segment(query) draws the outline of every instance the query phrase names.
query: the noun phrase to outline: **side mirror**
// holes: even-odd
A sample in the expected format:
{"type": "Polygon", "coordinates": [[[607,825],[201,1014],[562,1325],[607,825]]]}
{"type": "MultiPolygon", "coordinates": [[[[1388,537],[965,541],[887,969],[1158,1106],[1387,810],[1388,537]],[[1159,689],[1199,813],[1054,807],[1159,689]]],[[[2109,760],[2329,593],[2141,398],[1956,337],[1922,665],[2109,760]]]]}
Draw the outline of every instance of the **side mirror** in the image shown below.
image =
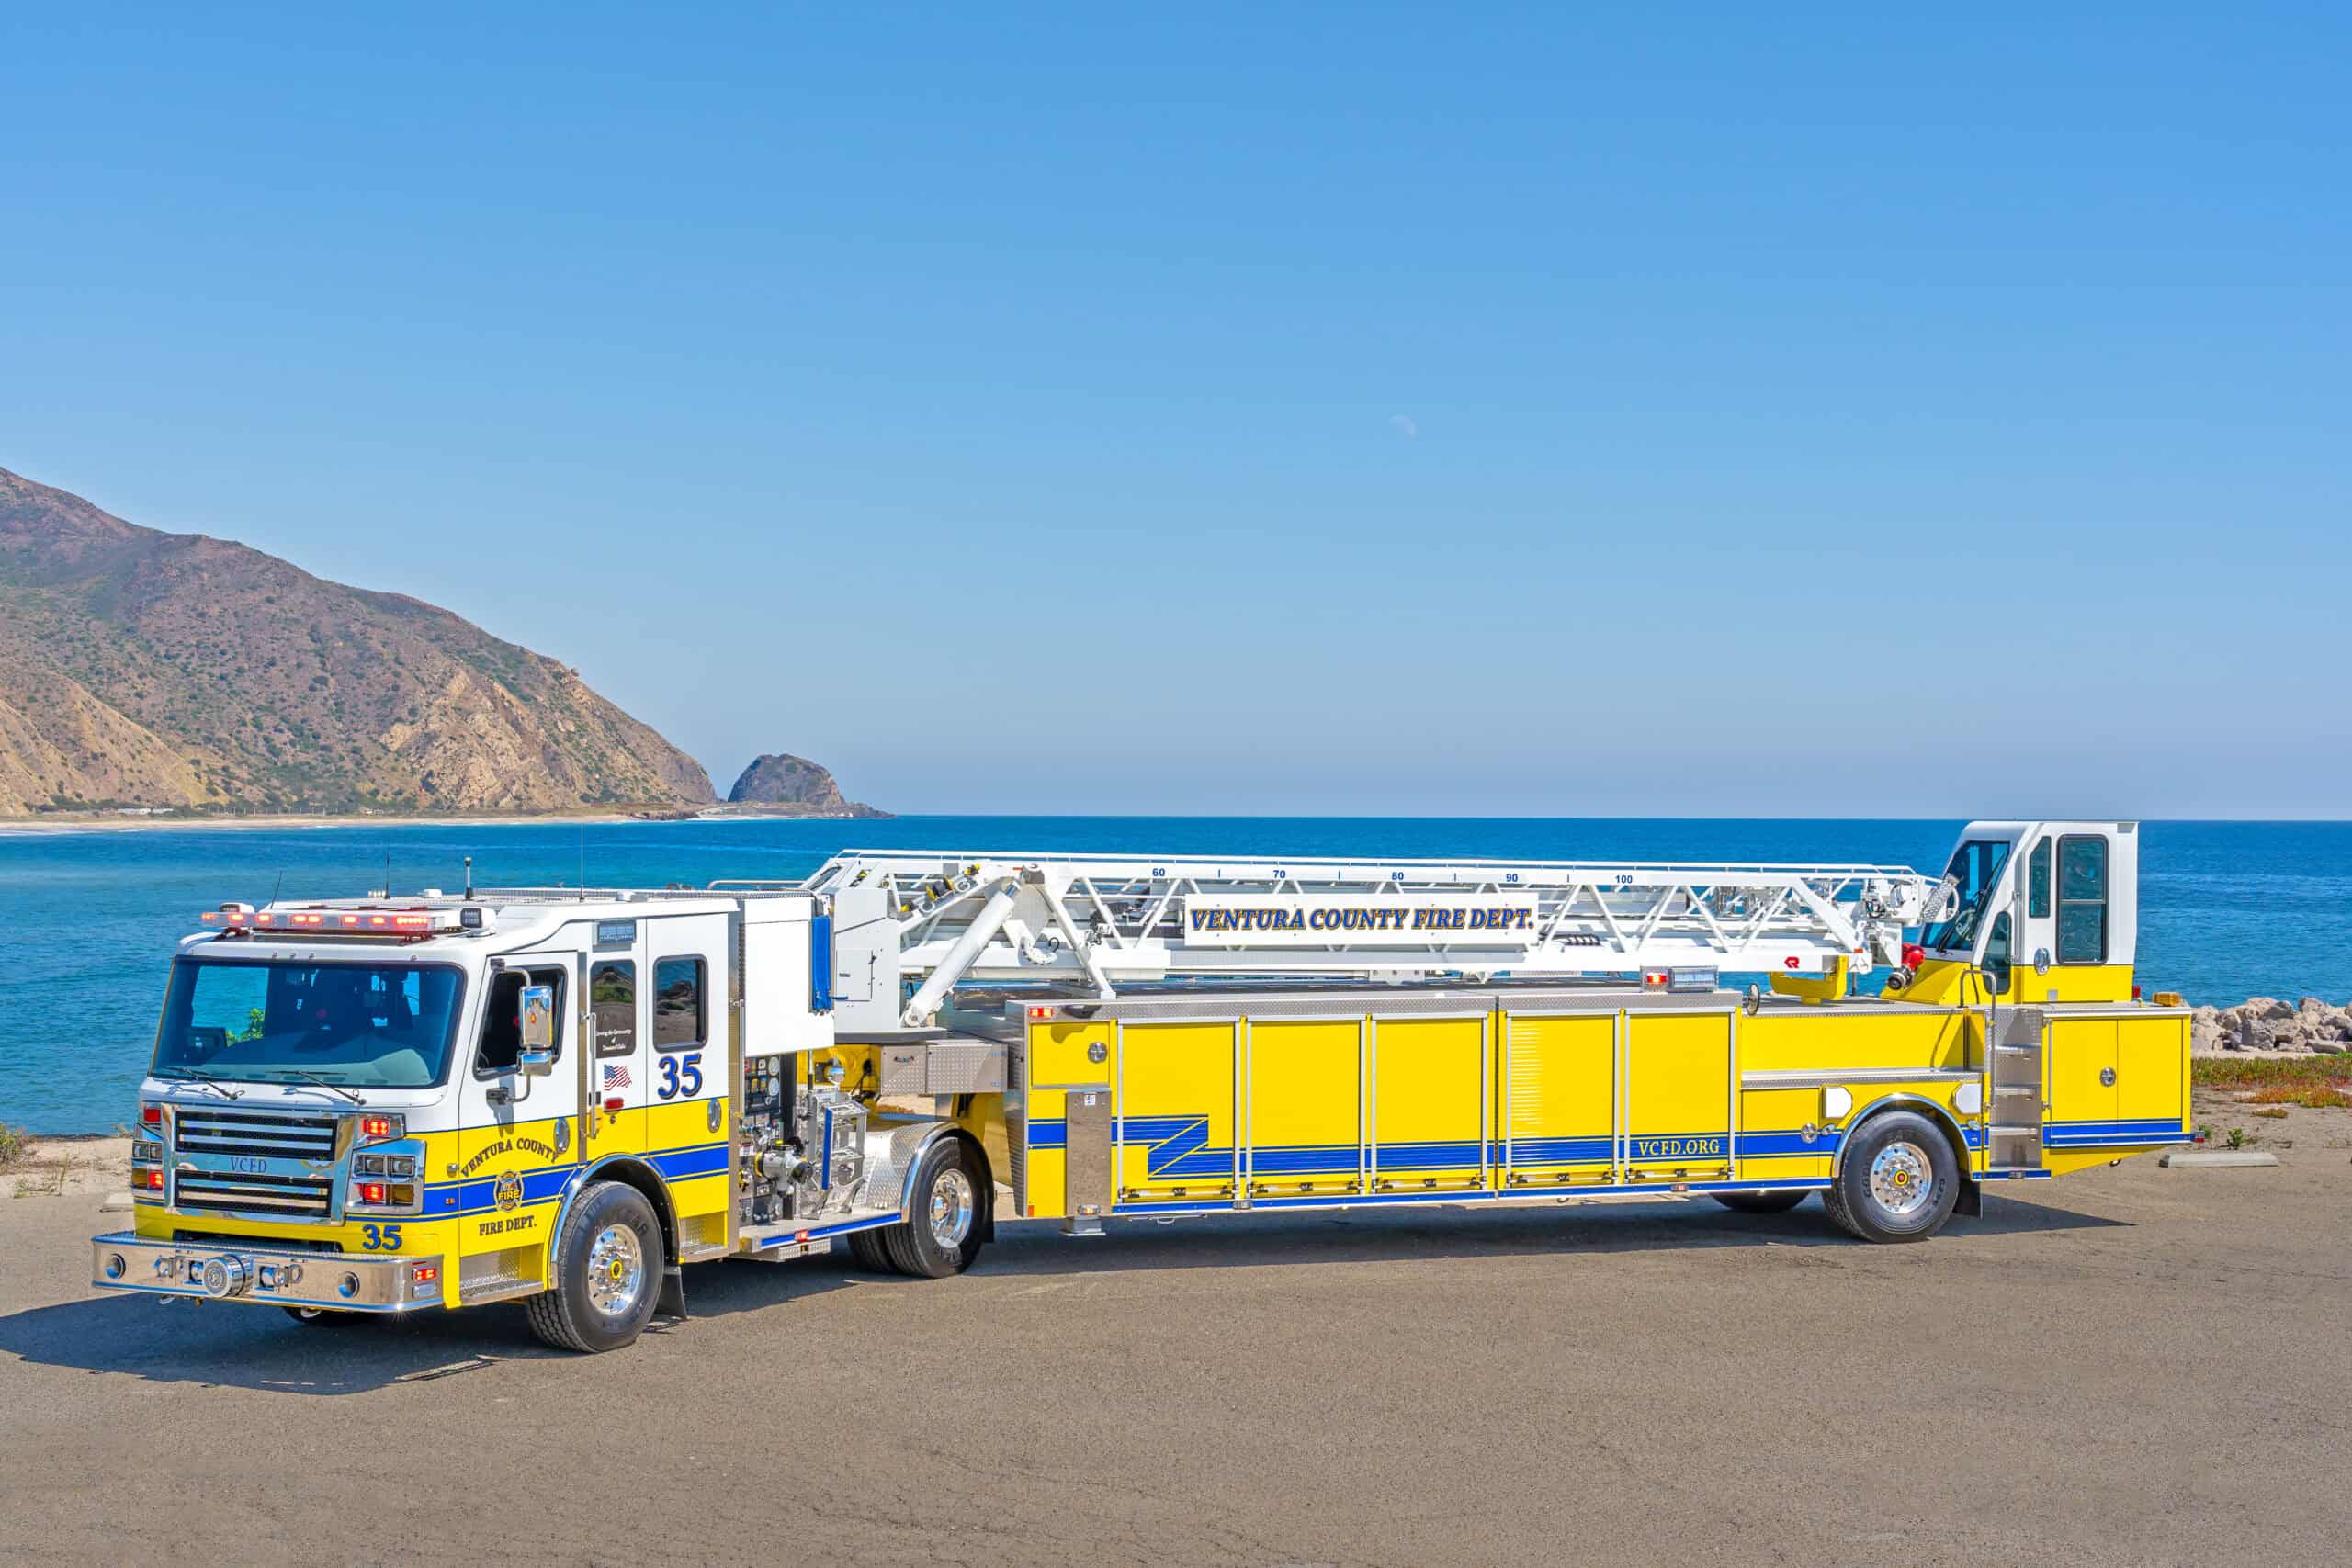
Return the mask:
{"type": "Polygon", "coordinates": [[[516,1071],[525,1077],[540,1077],[552,1074],[556,1059],[554,1002],[555,991],[552,986],[525,986],[520,992],[518,1026],[520,1042],[516,1061],[516,1071]]]}

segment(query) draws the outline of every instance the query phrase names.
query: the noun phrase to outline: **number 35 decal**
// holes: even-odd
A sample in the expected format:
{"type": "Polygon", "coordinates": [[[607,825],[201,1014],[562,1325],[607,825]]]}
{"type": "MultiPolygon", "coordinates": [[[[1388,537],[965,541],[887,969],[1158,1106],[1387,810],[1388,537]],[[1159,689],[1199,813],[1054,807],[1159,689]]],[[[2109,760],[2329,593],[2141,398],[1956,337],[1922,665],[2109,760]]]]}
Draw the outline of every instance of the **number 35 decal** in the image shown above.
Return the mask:
{"type": "Polygon", "coordinates": [[[369,1223],[361,1225],[363,1235],[362,1245],[364,1250],[399,1251],[401,1246],[401,1226],[397,1224],[381,1224],[369,1223]]]}
{"type": "Polygon", "coordinates": [[[659,1059],[661,1082],[657,1089],[657,1099],[666,1100],[682,1095],[690,1097],[699,1093],[705,1083],[699,1066],[700,1053],[696,1052],[679,1056],[664,1055],[659,1059]]]}

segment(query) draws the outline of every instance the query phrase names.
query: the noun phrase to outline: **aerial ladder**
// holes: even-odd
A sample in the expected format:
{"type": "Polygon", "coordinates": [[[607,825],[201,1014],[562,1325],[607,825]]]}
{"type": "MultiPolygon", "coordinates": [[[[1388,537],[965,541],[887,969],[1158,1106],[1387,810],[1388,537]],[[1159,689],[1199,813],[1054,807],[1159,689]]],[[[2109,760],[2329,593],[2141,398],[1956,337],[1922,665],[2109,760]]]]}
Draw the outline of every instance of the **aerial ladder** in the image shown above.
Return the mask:
{"type": "Polygon", "coordinates": [[[1203,857],[857,849],[834,856],[799,887],[828,901],[832,913],[832,1006],[842,1031],[876,1033],[931,1027],[958,986],[1055,988],[1109,1001],[1139,987],[1323,980],[1396,984],[1641,976],[1711,988],[1721,973],[1768,973],[1822,987],[1901,960],[1905,928],[1937,917],[1951,888],[1908,867],[1879,865],[1203,857]]]}

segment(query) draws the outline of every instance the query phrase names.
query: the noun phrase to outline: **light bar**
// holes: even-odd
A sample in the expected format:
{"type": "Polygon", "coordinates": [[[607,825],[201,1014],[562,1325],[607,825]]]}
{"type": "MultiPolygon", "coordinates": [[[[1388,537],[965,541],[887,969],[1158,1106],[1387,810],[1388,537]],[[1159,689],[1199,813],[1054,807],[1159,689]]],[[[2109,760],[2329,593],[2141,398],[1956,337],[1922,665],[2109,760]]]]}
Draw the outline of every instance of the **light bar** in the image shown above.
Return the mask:
{"type": "Polygon", "coordinates": [[[229,904],[200,914],[200,923],[231,931],[306,932],[413,938],[460,931],[478,934],[494,929],[490,911],[477,905],[456,908],[348,908],[256,909],[249,905],[229,904]]]}

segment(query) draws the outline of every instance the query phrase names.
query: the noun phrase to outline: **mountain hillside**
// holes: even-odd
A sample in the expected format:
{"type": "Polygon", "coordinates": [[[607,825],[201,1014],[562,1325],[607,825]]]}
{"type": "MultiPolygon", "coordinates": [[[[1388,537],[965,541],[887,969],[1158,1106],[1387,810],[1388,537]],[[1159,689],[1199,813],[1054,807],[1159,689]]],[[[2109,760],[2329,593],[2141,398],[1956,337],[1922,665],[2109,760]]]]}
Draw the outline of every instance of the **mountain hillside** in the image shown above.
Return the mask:
{"type": "Polygon", "coordinates": [[[0,817],[74,806],[188,806],[262,811],[534,811],[625,803],[703,804],[714,798],[705,770],[651,729],[591,691],[573,671],[416,599],[330,583],[251,547],[202,536],[168,534],[128,524],[72,495],[0,469],[0,817]]]}

